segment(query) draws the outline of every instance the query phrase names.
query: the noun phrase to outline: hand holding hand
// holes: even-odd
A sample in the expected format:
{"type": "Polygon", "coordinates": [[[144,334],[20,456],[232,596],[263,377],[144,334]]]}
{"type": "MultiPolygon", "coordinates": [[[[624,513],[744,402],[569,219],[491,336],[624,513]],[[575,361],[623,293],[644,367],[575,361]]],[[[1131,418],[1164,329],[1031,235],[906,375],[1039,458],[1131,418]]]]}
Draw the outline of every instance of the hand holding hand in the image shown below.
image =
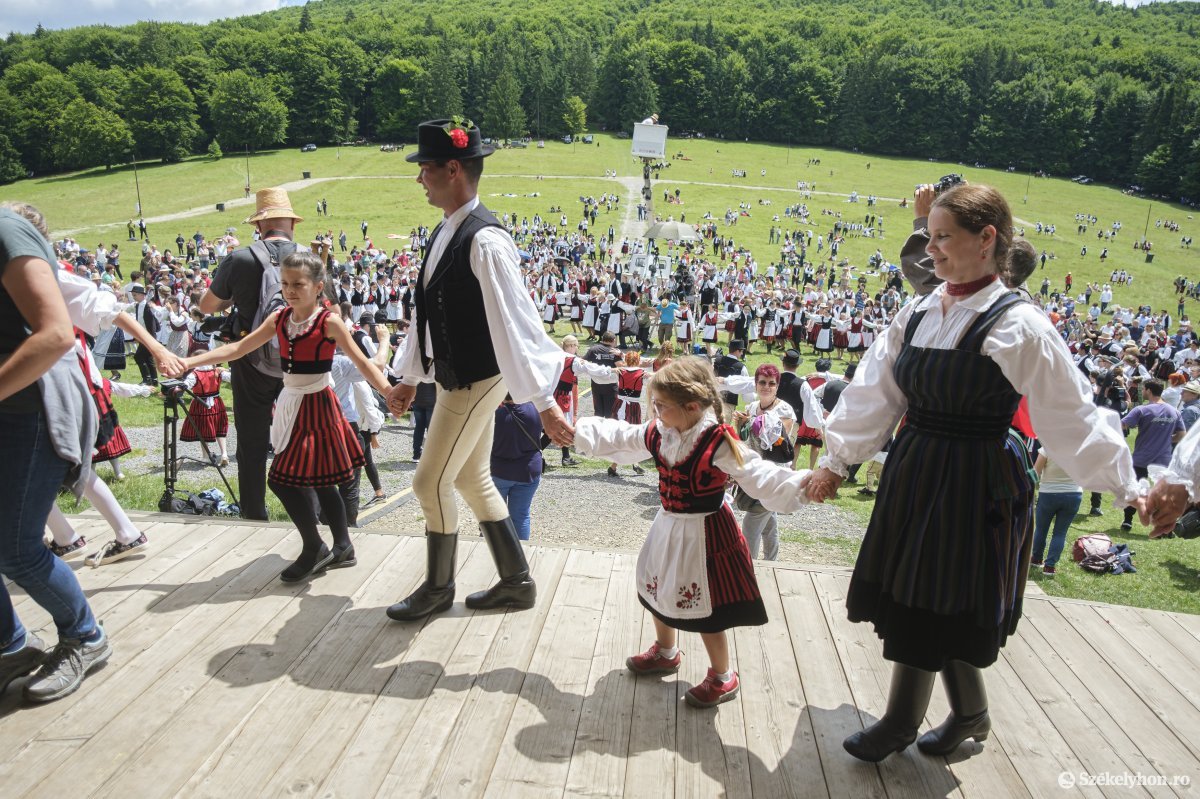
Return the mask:
{"type": "Polygon", "coordinates": [[[401,416],[409,410],[415,398],[416,392],[416,386],[411,386],[400,383],[391,388],[387,397],[387,405],[390,413],[397,418],[401,416]]]}
{"type": "Polygon", "coordinates": [[[558,447],[570,447],[574,441],[574,429],[567,421],[560,407],[556,404],[540,413],[544,432],[558,447]]]}
{"type": "Polygon", "coordinates": [[[837,491],[843,481],[842,477],[828,468],[819,468],[809,476],[807,483],[807,493],[810,501],[820,503],[837,496],[837,491]]]}
{"type": "Polygon", "coordinates": [[[158,360],[159,361],[158,368],[161,373],[171,379],[177,379],[181,378],[193,367],[188,363],[187,359],[182,359],[170,352],[164,349],[160,354],[158,360]]]}
{"type": "Polygon", "coordinates": [[[1147,496],[1136,503],[1142,523],[1153,527],[1149,538],[1159,538],[1170,532],[1179,518],[1185,511],[1189,503],[1188,491],[1185,487],[1168,483],[1161,478],[1153,487],[1147,496]]]}

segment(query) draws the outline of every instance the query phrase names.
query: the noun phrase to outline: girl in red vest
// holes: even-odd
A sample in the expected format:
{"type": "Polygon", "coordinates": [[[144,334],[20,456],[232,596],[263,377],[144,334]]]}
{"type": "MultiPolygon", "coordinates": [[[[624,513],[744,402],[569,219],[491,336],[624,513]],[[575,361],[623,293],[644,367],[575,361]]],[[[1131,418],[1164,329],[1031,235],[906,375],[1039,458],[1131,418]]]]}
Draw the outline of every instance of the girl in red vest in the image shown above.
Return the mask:
{"type": "Polygon", "coordinates": [[[189,374],[184,381],[193,396],[180,436],[181,440],[187,442],[199,441],[205,458],[215,465],[228,466],[226,439],[228,432],[228,420],[226,407],[220,395],[221,383],[230,381],[230,372],[206,366],[198,368],[189,374]],[[208,446],[215,442],[219,449],[219,455],[210,452],[208,446]]]}
{"type": "MultiPolygon", "coordinates": [[[[641,395],[646,375],[645,369],[641,368],[641,357],[637,350],[630,350],[625,353],[623,364],[616,369],[617,397],[612,409],[612,418],[617,420],[636,425],[641,423],[642,417],[641,395]]],[[[614,477],[619,476],[615,462],[608,467],[608,475],[614,477]]],[[[645,472],[640,465],[636,463],[632,467],[635,474],[641,475],[645,472]]]]}
{"type": "Polygon", "coordinates": [[[739,677],[731,668],[726,630],[732,627],[766,624],[767,618],[747,546],[724,494],[731,477],[771,509],[791,513],[805,503],[804,490],[808,475],[764,460],[741,443],[730,426],[722,422],[723,406],[711,367],[705,359],[688,357],[668,363],[651,381],[652,401],[657,418],[640,425],[591,417],[578,421],[575,441],[581,453],[629,465],[652,457],[658,470],[661,506],[639,555],[635,573],[639,601],[653,615],[656,641],[646,652],[628,657],[626,666],[636,674],[677,673],[681,662],[676,630],[699,632],[712,663],[703,682],[686,693],[689,705],[711,707],[734,698],[739,691],[739,677]]]}
{"type": "Polygon", "coordinates": [[[324,267],[319,257],[307,251],[296,251],[283,260],[280,271],[282,295],[288,306],[269,314],[261,326],[243,339],[183,361],[188,369],[240,358],[277,339],[285,384],[276,404],[270,439],[275,452],[267,481],[297,527],[303,542],[302,553],[279,575],[284,582],[297,582],[327,569],[357,564],[348,531],[346,510],[337,488],[366,462],[359,437],[343,415],[330,378],[335,347],[347,354],[370,384],[385,395],[391,388],[379,368],[373,365],[356,344],[344,322],[319,304],[324,286],[324,267]],[[312,497],[314,492],[333,535],[334,546],[331,551],[320,538],[312,497]]]}

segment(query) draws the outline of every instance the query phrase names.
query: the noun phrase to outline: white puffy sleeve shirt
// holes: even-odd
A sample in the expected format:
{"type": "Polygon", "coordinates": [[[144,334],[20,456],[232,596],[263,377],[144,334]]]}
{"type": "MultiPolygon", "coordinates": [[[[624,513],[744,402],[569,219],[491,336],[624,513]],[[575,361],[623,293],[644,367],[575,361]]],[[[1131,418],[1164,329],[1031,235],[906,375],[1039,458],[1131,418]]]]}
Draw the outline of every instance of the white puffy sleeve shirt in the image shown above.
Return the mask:
{"type": "MultiPolygon", "coordinates": [[[[983,341],[981,353],[994,360],[1017,392],[1027,398],[1033,427],[1049,458],[1058,463],[1084,489],[1114,494],[1117,506],[1128,505],[1139,493],[1129,450],[1121,433],[1118,415],[1093,405],[1091,387],[1075,365],[1069,350],[1042,311],[1025,302],[1012,308],[997,321],[983,341]]],[[[826,421],[827,453],[819,462],[845,477],[849,464],[865,462],[881,449],[907,410],[907,400],[894,379],[894,365],[903,347],[905,331],[915,311],[928,311],[913,336],[913,346],[951,350],[974,321],[1008,291],[998,280],[975,294],[963,298],[942,313],[943,284],[927,297],[907,305],[865,355],[854,381],[844,390],[836,407],[826,421]]]]}

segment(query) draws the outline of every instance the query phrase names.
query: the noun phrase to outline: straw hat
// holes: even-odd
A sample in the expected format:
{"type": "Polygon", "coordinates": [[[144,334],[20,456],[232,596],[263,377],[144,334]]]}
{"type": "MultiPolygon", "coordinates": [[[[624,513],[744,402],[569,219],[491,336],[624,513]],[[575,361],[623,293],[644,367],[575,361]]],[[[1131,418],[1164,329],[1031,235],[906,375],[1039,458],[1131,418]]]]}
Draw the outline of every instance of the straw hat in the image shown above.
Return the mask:
{"type": "Polygon", "coordinates": [[[1191,380],[1183,386],[1182,390],[1193,394],[1200,397],[1200,381],[1195,380],[1191,380]]]}
{"type": "Polygon", "coordinates": [[[273,187],[259,190],[256,194],[256,212],[245,220],[245,224],[252,224],[264,220],[274,218],[291,218],[298,223],[304,220],[293,211],[288,194],[283,188],[273,187]]]}

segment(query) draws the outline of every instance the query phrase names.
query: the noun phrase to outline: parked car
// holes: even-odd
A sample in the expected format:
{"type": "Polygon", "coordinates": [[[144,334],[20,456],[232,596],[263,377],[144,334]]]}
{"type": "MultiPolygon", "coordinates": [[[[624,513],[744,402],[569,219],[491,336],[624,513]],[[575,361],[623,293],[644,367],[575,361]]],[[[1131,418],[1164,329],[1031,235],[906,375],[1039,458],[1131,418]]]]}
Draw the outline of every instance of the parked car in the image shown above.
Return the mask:
{"type": "Polygon", "coordinates": [[[317,145],[314,143],[309,143],[303,145],[300,149],[301,152],[312,152],[317,150],[317,145]]]}
{"type": "Polygon", "coordinates": [[[594,143],[593,135],[588,134],[583,136],[583,143],[590,144],[594,143]]]}
{"type": "Polygon", "coordinates": [[[569,144],[573,143],[573,137],[569,135],[566,135],[561,138],[561,141],[565,144],[569,144]]]}

